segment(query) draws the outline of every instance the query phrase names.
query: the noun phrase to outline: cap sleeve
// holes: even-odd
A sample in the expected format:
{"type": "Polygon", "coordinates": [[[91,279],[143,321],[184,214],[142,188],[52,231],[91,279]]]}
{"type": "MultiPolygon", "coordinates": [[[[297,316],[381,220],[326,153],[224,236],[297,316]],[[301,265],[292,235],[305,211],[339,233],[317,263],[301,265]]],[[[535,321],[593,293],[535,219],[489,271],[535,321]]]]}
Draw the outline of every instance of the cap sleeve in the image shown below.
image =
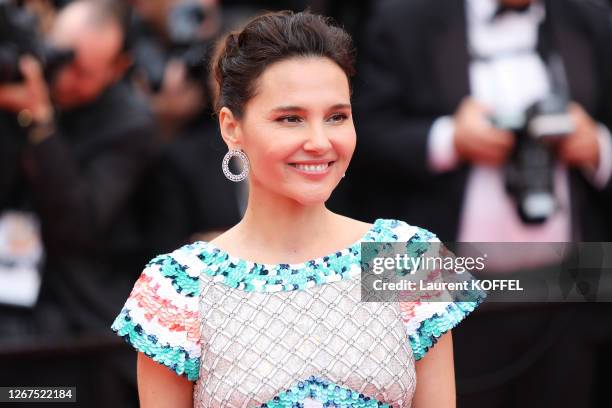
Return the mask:
{"type": "MultiPolygon", "coordinates": [[[[420,360],[435,344],[438,338],[455,327],[486,298],[486,291],[469,289],[469,284],[467,290],[451,294],[448,290],[428,291],[419,295],[411,294],[411,301],[400,302],[401,315],[405,325],[408,339],[416,360],[420,360]]],[[[429,246],[422,256],[435,256],[443,259],[456,256],[444,246],[435,234],[418,227],[417,236],[418,241],[427,242],[429,246]]],[[[445,281],[454,280],[460,281],[465,280],[470,280],[471,276],[468,272],[459,273],[445,269],[445,281]]],[[[440,269],[426,270],[420,279],[430,282],[443,280],[440,269]]],[[[408,246],[416,242],[414,237],[408,241],[408,246]]]]}
{"type": "Polygon", "coordinates": [[[124,306],[112,325],[112,330],[122,337],[138,351],[142,352],[155,361],[166,366],[179,375],[185,376],[192,381],[198,380],[201,348],[200,347],[199,303],[200,286],[198,268],[189,266],[189,262],[184,262],[185,251],[181,249],[169,254],[159,255],[148,263],[137,280],[124,306]]]}

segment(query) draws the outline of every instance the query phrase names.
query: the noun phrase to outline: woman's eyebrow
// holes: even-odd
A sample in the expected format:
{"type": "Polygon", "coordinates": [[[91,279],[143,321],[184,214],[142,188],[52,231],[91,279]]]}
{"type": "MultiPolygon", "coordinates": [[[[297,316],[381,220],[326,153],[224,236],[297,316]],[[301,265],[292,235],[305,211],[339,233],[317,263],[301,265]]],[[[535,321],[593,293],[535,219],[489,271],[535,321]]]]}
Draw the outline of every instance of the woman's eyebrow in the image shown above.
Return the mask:
{"type": "MultiPolygon", "coordinates": [[[[286,106],[280,106],[273,109],[272,110],[273,113],[278,112],[288,112],[305,111],[306,109],[302,107],[298,106],[295,106],[290,105],[286,106]]],[[[329,108],[327,109],[329,110],[346,109],[351,109],[351,105],[346,103],[341,103],[333,105],[329,108]]]]}
{"type": "Polygon", "coordinates": [[[273,113],[278,112],[287,112],[304,111],[305,109],[301,107],[297,106],[281,106],[273,109],[272,110],[273,113]]]}
{"type": "Polygon", "coordinates": [[[330,106],[330,110],[344,109],[351,109],[351,105],[346,103],[339,103],[341,104],[336,104],[331,107],[330,106]]]}

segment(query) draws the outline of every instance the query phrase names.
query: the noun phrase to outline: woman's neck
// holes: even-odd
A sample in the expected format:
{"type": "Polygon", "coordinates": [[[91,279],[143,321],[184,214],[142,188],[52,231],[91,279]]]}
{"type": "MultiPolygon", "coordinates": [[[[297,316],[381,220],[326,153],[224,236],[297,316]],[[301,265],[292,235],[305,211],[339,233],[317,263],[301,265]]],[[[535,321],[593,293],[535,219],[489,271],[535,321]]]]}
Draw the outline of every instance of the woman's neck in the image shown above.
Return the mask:
{"type": "Polygon", "coordinates": [[[311,205],[304,205],[292,199],[278,195],[273,192],[250,189],[248,205],[243,218],[239,225],[241,235],[244,239],[257,247],[266,246],[271,252],[299,254],[302,249],[307,250],[317,246],[317,242],[325,245],[325,241],[329,241],[330,234],[341,217],[327,209],[324,203],[319,203],[311,205]]]}

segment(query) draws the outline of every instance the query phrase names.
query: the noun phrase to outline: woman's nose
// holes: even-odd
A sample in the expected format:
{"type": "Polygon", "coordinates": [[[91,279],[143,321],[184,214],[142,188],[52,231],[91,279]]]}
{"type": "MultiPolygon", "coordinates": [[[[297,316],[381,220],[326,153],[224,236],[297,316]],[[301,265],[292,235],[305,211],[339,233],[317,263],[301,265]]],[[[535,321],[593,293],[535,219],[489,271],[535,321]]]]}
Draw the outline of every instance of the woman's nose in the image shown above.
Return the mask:
{"type": "Polygon", "coordinates": [[[309,151],[320,152],[324,152],[330,149],[332,145],[325,131],[322,126],[312,127],[309,132],[308,137],[304,145],[304,150],[309,151]]]}

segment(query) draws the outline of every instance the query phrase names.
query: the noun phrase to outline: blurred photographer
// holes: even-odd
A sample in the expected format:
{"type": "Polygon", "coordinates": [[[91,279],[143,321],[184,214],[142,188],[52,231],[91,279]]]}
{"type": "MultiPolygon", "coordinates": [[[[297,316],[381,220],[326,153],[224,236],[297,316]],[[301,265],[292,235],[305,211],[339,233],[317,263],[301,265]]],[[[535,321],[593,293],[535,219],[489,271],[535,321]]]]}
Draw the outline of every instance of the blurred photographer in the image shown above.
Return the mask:
{"type": "MultiPolygon", "coordinates": [[[[141,234],[132,201],[152,151],[155,129],[153,117],[146,103],[123,77],[132,60],[126,47],[125,11],[120,3],[109,1],[77,0],[60,9],[45,41],[46,45],[65,55],[56,68],[50,70],[50,58],[25,46],[36,41],[0,41],[0,55],[11,56],[0,60],[0,106],[12,131],[0,137],[14,140],[21,146],[13,150],[22,180],[20,188],[26,190],[40,224],[45,255],[43,280],[36,306],[29,314],[22,310],[19,317],[30,316],[30,325],[21,332],[10,325],[2,325],[11,314],[1,312],[0,329],[11,331],[16,338],[1,336],[6,341],[27,341],[42,347],[54,344],[64,347],[81,347],[80,336],[103,342],[112,319],[131,287],[135,271],[140,269],[141,234]]],[[[67,383],[80,385],[79,402],[85,406],[119,406],[120,392],[110,393],[99,385],[96,392],[90,387],[104,376],[107,386],[122,377],[107,372],[114,353],[107,353],[104,358],[79,355],[63,362],[62,367],[52,368],[37,360],[22,360],[7,378],[1,378],[0,383],[67,383]]],[[[11,20],[13,33],[19,27],[19,17],[11,20]]],[[[125,375],[133,375],[133,366],[124,369],[125,375]]],[[[135,363],[130,360],[122,360],[126,365],[135,363]]]]}
{"type": "Polygon", "coordinates": [[[72,2],[60,11],[49,35],[49,42],[58,49],[70,51],[74,57],[46,78],[40,60],[24,53],[15,61],[21,78],[0,84],[0,106],[15,115],[23,131],[18,135],[1,135],[5,137],[21,137],[24,144],[21,161],[36,212],[41,222],[44,246],[47,252],[46,271],[41,298],[61,306],[66,330],[105,329],[119,304],[113,302],[122,298],[129,289],[131,268],[124,261],[136,256],[134,251],[139,238],[131,212],[130,201],[147,162],[152,147],[154,124],[147,106],[122,79],[131,60],[123,47],[125,36],[122,9],[112,2],[83,0],[72,2]]]}
{"type": "Polygon", "coordinates": [[[374,193],[387,197],[375,211],[368,202],[356,210],[367,216],[403,216],[439,230],[443,239],[464,241],[605,241],[611,239],[610,216],[606,206],[610,199],[612,163],[611,137],[608,130],[612,125],[610,27],[607,8],[590,2],[521,0],[466,0],[449,6],[444,2],[413,1],[403,5],[396,1],[387,1],[380,4],[368,27],[362,58],[362,86],[356,90],[356,105],[364,114],[359,122],[363,135],[357,160],[374,193]],[[521,214],[521,195],[530,187],[550,193],[545,199],[543,194],[530,201],[535,215],[521,214]],[[383,162],[394,176],[381,178],[376,169],[383,162]],[[537,172],[521,167],[526,156],[536,158],[529,161],[537,172]],[[404,193],[391,187],[399,184],[412,187],[404,193]]]}
{"type": "MultiPolygon", "coordinates": [[[[351,200],[355,213],[365,218],[400,217],[437,231],[441,240],[476,242],[559,242],[612,240],[612,184],[610,176],[612,169],[612,38],[609,7],[589,1],[557,0],[414,0],[409,2],[390,0],[378,3],[367,28],[361,56],[360,79],[355,97],[360,138],[352,178],[360,181],[351,186],[351,200]],[[363,190],[378,200],[363,200],[363,190]]],[[[610,349],[611,325],[598,323],[610,312],[602,303],[584,309],[569,304],[523,305],[487,315],[485,306],[470,323],[455,333],[459,406],[591,406],[597,370],[596,345],[610,349]],[[571,382],[570,390],[557,387],[571,382]],[[581,372],[578,380],[569,373],[581,372]]],[[[529,258],[522,254],[508,253],[501,268],[518,269],[555,262],[555,258],[540,252],[529,258]]]]}

